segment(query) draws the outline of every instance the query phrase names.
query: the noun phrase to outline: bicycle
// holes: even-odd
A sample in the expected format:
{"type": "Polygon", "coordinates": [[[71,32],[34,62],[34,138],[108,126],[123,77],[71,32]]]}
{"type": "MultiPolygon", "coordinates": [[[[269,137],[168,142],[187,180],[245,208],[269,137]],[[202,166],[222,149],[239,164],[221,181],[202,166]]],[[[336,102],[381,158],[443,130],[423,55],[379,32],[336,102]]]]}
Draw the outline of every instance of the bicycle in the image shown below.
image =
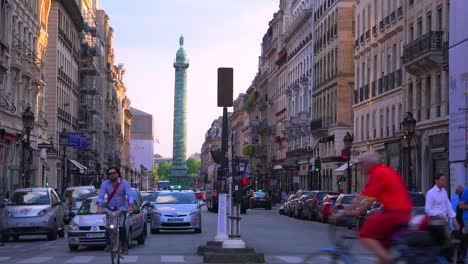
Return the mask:
{"type": "MultiPolygon", "coordinates": [[[[426,231],[418,231],[410,230],[407,226],[403,226],[395,232],[391,239],[387,238],[380,238],[377,240],[390,240],[391,244],[390,253],[396,257],[394,263],[399,264],[409,263],[414,264],[433,264],[431,263],[445,264],[449,263],[445,257],[439,255],[441,252],[441,246],[435,245],[431,241],[430,233],[426,231]]],[[[335,224],[329,224],[329,229],[330,239],[334,247],[328,248],[323,248],[319,251],[305,258],[302,263],[318,263],[322,264],[329,263],[351,264],[360,262],[356,260],[351,251],[351,243],[346,243],[358,239],[357,235],[348,235],[337,232],[338,228],[335,224]]],[[[343,230],[351,230],[347,232],[355,232],[356,225],[340,228],[343,230]]]]}
{"type": "Polygon", "coordinates": [[[107,209],[105,213],[106,213],[106,225],[110,241],[111,251],[110,250],[112,264],[120,264],[120,259],[123,259],[122,252],[122,245],[120,237],[120,229],[122,228],[125,233],[125,223],[128,211],[126,210],[113,210],[107,209]],[[120,220],[123,218],[123,221],[120,220]]]}

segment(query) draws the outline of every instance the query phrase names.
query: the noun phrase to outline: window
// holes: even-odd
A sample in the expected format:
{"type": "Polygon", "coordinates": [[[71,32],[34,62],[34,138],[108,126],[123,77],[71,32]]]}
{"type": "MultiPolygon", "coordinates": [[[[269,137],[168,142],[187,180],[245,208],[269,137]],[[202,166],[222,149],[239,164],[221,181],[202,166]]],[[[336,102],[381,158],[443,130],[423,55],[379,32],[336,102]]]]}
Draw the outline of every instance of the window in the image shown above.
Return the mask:
{"type": "Polygon", "coordinates": [[[392,131],[392,135],[395,135],[395,117],[396,119],[395,114],[396,116],[395,106],[392,106],[391,119],[392,131]]]}
{"type": "Polygon", "coordinates": [[[379,123],[380,131],[380,137],[384,137],[383,129],[384,123],[384,118],[383,109],[381,109],[380,112],[380,125],[379,123]]]}
{"type": "Polygon", "coordinates": [[[422,91],[422,85],[421,81],[418,81],[416,85],[416,106],[417,120],[421,120],[421,107],[422,101],[421,103],[422,91]]]}
{"type": "Polygon", "coordinates": [[[389,131],[390,121],[389,123],[390,115],[390,111],[388,107],[386,110],[386,135],[388,138],[389,136],[389,131]]]}
{"type": "Polygon", "coordinates": [[[437,30],[442,31],[443,26],[442,25],[443,21],[442,20],[442,7],[438,7],[437,12],[437,30]]]}
{"type": "MultiPolygon", "coordinates": [[[[374,21],[377,21],[378,15],[377,11],[378,9],[378,1],[376,0],[374,0],[374,21]]],[[[377,24],[376,22],[375,24],[377,24]]]]}
{"type": "Polygon", "coordinates": [[[419,18],[418,22],[417,23],[417,36],[418,38],[422,36],[422,18],[419,18]]]}
{"type": "Polygon", "coordinates": [[[432,79],[431,76],[428,76],[426,79],[426,103],[425,101],[426,107],[426,118],[429,119],[430,119],[431,101],[431,91],[432,87],[431,83],[432,79]]]}
{"type": "Polygon", "coordinates": [[[441,76],[442,75],[438,74],[436,76],[435,98],[436,112],[436,117],[440,117],[441,115],[441,76]]]}
{"type": "Polygon", "coordinates": [[[398,119],[396,120],[401,120],[403,119],[402,112],[402,104],[400,103],[398,107],[398,111],[397,116],[398,119]]]}
{"type": "Polygon", "coordinates": [[[361,141],[365,140],[364,135],[365,126],[364,125],[364,116],[361,116],[361,141]]]}
{"type": "Polygon", "coordinates": [[[376,119],[376,111],[374,110],[372,114],[372,119],[373,135],[374,140],[376,137],[376,128],[377,130],[376,124],[377,126],[376,119]]]}
{"type": "Polygon", "coordinates": [[[432,30],[432,14],[430,11],[427,15],[427,20],[426,18],[427,22],[426,20],[427,24],[427,32],[431,32],[432,30]]]}
{"type": "Polygon", "coordinates": [[[374,56],[373,71],[373,80],[375,81],[377,78],[377,55],[374,56]]]}
{"type": "Polygon", "coordinates": [[[367,113],[366,116],[366,139],[368,140],[370,139],[369,130],[370,132],[369,119],[369,113],[367,113]]]}
{"type": "Polygon", "coordinates": [[[409,30],[409,34],[408,38],[409,36],[409,41],[413,41],[414,39],[414,28],[412,24],[410,24],[409,30]]]}
{"type": "Polygon", "coordinates": [[[396,71],[397,67],[397,47],[396,43],[394,44],[393,45],[393,50],[392,54],[393,58],[392,56],[393,62],[392,60],[393,67],[393,71],[396,71]]]}

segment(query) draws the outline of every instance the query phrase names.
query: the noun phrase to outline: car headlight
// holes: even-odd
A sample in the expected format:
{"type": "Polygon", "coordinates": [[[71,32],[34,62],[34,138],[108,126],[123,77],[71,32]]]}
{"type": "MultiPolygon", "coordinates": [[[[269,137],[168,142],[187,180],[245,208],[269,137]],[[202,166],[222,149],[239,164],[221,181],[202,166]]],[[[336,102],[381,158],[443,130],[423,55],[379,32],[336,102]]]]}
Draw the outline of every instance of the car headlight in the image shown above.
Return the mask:
{"type": "Polygon", "coordinates": [[[72,230],[78,230],[79,228],[78,224],[74,222],[71,222],[69,225],[69,229],[72,230]]]}
{"type": "Polygon", "coordinates": [[[8,218],[9,217],[13,217],[13,214],[11,212],[7,211],[8,218]]]}
{"type": "Polygon", "coordinates": [[[198,215],[198,210],[194,210],[189,213],[191,214],[189,215],[194,216],[198,215]]]}
{"type": "Polygon", "coordinates": [[[46,209],[41,210],[38,214],[38,216],[43,216],[47,214],[48,212],[48,210],[46,209]]]}

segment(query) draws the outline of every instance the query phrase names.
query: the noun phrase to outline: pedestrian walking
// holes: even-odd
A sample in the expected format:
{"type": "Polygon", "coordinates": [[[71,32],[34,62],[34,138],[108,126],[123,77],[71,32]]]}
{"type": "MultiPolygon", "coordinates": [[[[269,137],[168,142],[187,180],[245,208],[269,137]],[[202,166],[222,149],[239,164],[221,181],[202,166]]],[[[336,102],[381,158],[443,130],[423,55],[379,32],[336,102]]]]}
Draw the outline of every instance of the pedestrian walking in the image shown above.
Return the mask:
{"type": "Polygon", "coordinates": [[[453,220],[455,230],[459,230],[460,228],[459,224],[455,217],[456,217],[456,213],[453,209],[445,189],[446,182],[446,178],[443,174],[439,173],[434,177],[434,187],[429,190],[426,195],[425,211],[427,215],[432,216],[438,216],[444,218],[448,222],[449,220],[453,220]]]}

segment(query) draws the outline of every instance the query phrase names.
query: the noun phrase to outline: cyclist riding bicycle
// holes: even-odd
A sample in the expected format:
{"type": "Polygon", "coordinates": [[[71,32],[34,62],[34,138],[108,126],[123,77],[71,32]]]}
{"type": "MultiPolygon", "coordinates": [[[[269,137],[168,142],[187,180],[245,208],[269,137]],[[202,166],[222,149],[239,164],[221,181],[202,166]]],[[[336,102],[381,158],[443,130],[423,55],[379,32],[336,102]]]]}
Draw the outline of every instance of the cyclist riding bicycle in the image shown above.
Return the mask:
{"type": "Polygon", "coordinates": [[[390,263],[394,260],[388,251],[390,244],[390,240],[382,240],[382,238],[390,238],[393,233],[400,227],[409,222],[411,215],[411,209],[412,205],[409,194],[401,176],[396,173],[393,169],[380,163],[380,155],[375,152],[366,152],[358,157],[364,175],[368,175],[368,181],[361,194],[353,201],[352,205],[345,210],[345,214],[349,214],[358,216],[372,204],[376,199],[384,205],[383,212],[374,214],[369,217],[358,231],[360,241],[378,257],[378,263],[390,263]]]}
{"type": "MultiPolygon", "coordinates": [[[[108,198],[106,207],[110,210],[121,210],[128,209],[128,213],[132,213],[134,208],[134,199],[130,184],[124,179],[120,177],[120,172],[118,168],[114,167],[110,167],[107,171],[108,179],[103,182],[100,189],[97,204],[98,204],[97,213],[102,215],[103,209],[102,205],[104,202],[105,195],[107,194],[108,198]]],[[[122,228],[123,232],[121,232],[122,236],[120,238],[122,245],[122,254],[128,254],[127,235],[128,237],[127,227],[130,219],[127,218],[122,228]]],[[[109,234],[108,230],[106,230],[106,240],[107,246],[105,250],[107,251],[111,250],[109,234]]]]}

